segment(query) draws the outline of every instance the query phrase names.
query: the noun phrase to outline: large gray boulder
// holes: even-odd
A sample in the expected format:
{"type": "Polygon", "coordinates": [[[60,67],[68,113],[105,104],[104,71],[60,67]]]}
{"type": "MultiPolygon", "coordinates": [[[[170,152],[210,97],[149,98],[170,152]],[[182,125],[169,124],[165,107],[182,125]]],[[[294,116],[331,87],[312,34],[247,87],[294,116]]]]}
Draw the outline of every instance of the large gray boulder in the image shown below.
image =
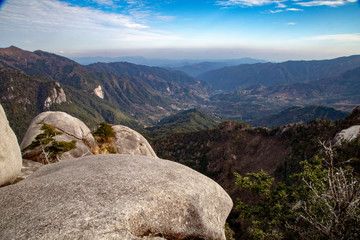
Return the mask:
{"type": "Polygon", "coordinates": [[[225,221],[232,207],[232,200],[228,195],[217,183],[205,176],[187,167],[174,162],[151,157],[115,154],[116,155],[98,155],[79,158],[72,161],[64,161],[44,166],[24,180],[16,184],[0,189],[0,239],[119,239],[124,240],[131,239],[194,239],[225,240],[224,229],[225,221]]]}
{"type": "Polygon", "coordinates": [[[22,166],[22,160],[20,148],[16,137],[13,131],[10,126],[5,113],[2,106],[0,104],[0,131],[1,135],[0,142],[0,186],[12,183],[17,177],[20,173],[22,166]]]}
{"type": "Polygon", "coordinates": [[[63,134],[55,136],[55,141],[61,141],[70,142],[76,139],[76,148],[62,154],[59,157],[60,160],[64,160],[69,159],[76,158],[88,155],[92,155],[92,150],[96,149],[97,145],[95,140],[91,133],[90,129],[80,120],[68,114],[63,112],[58,112],[48,111],[40,114],[34,118],[27,131],[20,146],[23,152],[23,158],[32,160],[42,162],[44,161],[41,148],[37,147],[33,149],[26,149],[27,146],[29,146],[38,134],[43,133],[41,127],[45,124],[55,127],[55,130],[59,131],[63,134]]]}
{"type": "Polygon", "coordinates": [[[342,144],[343,141],[348,142],[353,140],[360,136],[360,125],[355,125],[345,129],[344,129],[338,133],[336,135],[333,141],[335,146],[338,146],[342,144]]]}
{"type": "Polygon", "coordinates": [[[112,127],[116,134],[115,137],[115,145],[117,152],[121,154],[140,155],[148,156],[157,157],[156,154],[149,143],[148,142],[141,134],[125,126],[121,125],[114,125],[116,126],[112,126],[112,127]]]}

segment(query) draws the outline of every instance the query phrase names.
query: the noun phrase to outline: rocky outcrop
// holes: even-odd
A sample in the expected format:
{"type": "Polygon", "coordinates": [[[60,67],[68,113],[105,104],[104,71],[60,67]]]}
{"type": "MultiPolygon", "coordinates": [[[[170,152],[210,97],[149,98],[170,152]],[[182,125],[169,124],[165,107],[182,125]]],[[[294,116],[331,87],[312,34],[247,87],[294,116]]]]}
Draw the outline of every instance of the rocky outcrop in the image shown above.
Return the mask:
{"type": "Polygon", "coordinates": [[[112,126],[112,127],[116,134],[115,137],[115,147],[118,153],[122,154],[141,155],[148,156],[157,157],[156,154],[149,143],[148,142],[142,135],[135,131],[125,126],[119,125],[114,125],[116,126],[112,126]]]}
{"type": "Polygon", "coordinates": [[[102,99],[104,99],[104,93],[102,89],[101,85],[97,85],[99,86],[94,89],[94,94],[98,97],[102,99]]]}
{"type": "Polygon", "coordinates": [[[45,124],[49,125],[54,127],[56,131],[59,131],[63,134],[54,136],[55,141],[61,141],[70,142],[74,140],[76,141],[76,148],[62,154],[59,157],[60,160],[75,158],[87,155],[92,155],[91,150],[96,148],[96,142],[89,129],[83,122],[76,118],[66,113],[62,112],[54,112],[48,111],[40,114],[34,118],[27,131],[20,146],[23,152],[23,158],[24,158],[40,162],[44,161],[41,147],[36,147],[32,149],[27,149],[28,146],[35,140],[36,136],[42,133],[41,127],[45,124]]]}
{"type": "Polygon", "coordinates": [[[0,131],[1,135],[0,142],[0,186],[12,183],[17,177],[20,173],[22,165],[22,160],[21,153],[17,139],[13,131],[9,125],[6,115],[1,105],[0,106],[0,131]]]}
{"type": "Polygon", "coordinates": [[[232,207],[232,201],[225,191],[214,181],[191,169],[177,163],[152,157],[125,155],[104,155],[90,156],[71,161],[65,161],[44,166],[26,179],[16,184],[0,189],[0,239],[129,239],[169,239],[173,240],[190,239],[225,240],[224,229],[225,221],[232,207]]]}
{"type": "Polygon", "coordinates": [[[66,95],[63,89],[62,87],[61,89],[60,83],[56,82],[54,88],[52,89],[50,94],[46,99],[44,103],[44,109],[49,109],[54,103],[58,103],[59,104],[67,102],[66,95]]]}
{"type": "Polygon", "coordinates": [[[22,164],[21,152],[19,146],[19,144],[15,135],[15,134],[9,125],[6,115],[2,106],[0,104],[0,131],[1,135],[0,142],[0,186],[12,183],[17,177],[20,173],[22,164]]]}
{"type": "Polygon", "coordinates": [[[360,136],[360,125],[354,125],[356,126],[352,126],[349,128],[345,129],[338,133],[336,135],[333,141],[335,146],[341,145],[343,141],[351,141],[360,136]]]}

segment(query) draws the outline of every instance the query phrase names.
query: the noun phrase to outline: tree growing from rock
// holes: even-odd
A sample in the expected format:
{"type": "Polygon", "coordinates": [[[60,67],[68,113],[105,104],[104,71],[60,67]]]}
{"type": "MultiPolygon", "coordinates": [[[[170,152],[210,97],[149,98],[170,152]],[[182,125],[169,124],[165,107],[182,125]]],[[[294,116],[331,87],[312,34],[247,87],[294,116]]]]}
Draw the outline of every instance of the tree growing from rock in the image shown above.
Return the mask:
{"type": "Polygon", "coordinates": [[[117,153],[117,151],[112,141],[116,134],[111,125],[105,122],[101,122],[98,128],[93,134],[95,137],[95,138],[99,145],[100,150],[99,150],[101,154],[108,153],[117,153]]]}
{"type": "Polygon", "coordinates": [[[76,139],[70,142],[62,141],[56,141],[54,137],[63,133],[58,131],[52,126],[47,124],[43,124],[40,130],[43,130],[43,133],[37,135],[34,141],[25,149],[33,149],[36,147],[40,147],[42,152],[41,154],[43,157],[43,164],[47,164],[59,161],[59,157],[61,154],[71,150],[72,149],[76,148],[76,139]]]}

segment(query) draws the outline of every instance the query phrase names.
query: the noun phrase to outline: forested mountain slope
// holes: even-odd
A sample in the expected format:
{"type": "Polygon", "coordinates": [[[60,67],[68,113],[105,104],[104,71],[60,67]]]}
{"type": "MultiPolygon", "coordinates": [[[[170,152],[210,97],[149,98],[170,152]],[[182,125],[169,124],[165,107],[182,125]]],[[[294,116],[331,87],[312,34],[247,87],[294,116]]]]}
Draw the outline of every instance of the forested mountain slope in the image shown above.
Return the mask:
{"type": "Polygon", "coordinates": [[[240,89],[244,89],[258,85],[269,86],[286,85],[296,83],[305,83],[335,76],[355,68],[360,67],[360,55],[353,55],[355,56],[343,57],[329,60],[307,61],[290,61],[279,63],[268,63],[246,64],[237,66],[227,67],[221,69],[210,71],[198,76],[198,78],[211,84],[217,89],[229,91],[240,89]]]}
{"type": "MultiPolygon", "coordinates": [[[[206,102],[208,85],[192,78],[181,72],[158,68],[153,68],[125,63],[109,64],[97,64],[90,66],[83,66],[69,59],[53,54],[41,51],[29,52],[12,46],[12,47],[0,49],[0,68],[17,70],[18,73],[6,71],[2,76],[3,87],[2,91],[7,91],[4,86],[13,87],[10,82],[13,74],[18,74],[18,82],[22,82],[23,86],[33,85],[38,90],[28,91],[32,88],[14,88],[14,95],[25,96],[32,94],[32,104],[37,113],[47,110],[62,110],[82,119],[91,127],[99,121],[105,120],[110,123],[129,125],[133,127],[137,125],[134,120],[143,125],[151,125],[172,113],[197,106],[206,102]],[[52,88],[47,90],[42,87],[36,87],[38,79],[43,79],[40,81],[56,83],[67,98],[63,101],[54,99],[54,103],[45,108],[44,102],[53,92],[52,88]],[[43,96],[38,94],[39,88],[48,93],[43,96]]],[[[4,107],[7,112],[12,111],[5,102],[4,107]]],[[[14,121],[10,113],[10,122],[14,121]]]]}

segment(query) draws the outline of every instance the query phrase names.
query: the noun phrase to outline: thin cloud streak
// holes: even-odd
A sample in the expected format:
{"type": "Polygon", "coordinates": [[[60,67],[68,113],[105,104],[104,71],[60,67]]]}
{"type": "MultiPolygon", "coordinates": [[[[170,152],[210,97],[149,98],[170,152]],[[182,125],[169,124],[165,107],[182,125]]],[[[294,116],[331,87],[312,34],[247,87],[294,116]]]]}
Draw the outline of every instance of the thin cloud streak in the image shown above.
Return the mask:
{"type": "Polygon", "coordinates": [[[303,9],[293,8],[287,8],[286,11],[305,11],[303,9]]]}
{"type": "Polygon", "coordinates": [[[358,0],[316,0],[312,1],[303,2],[305,1],[303,1],[295,3],[296,4],[305,7],[323,6],[337,7],[340,6],[350,3],[353,3],[357,1],[358,0]]]}
{"type": "MultiPolygon", "coordinates": [[[[287,8],[289,4],[293,4],[298,5],[305,7],[324,6],[336,7],[348,4],[349,3],[354,3],[358,0],[312,0],[308,1],[302,0],[291,0],[293,1],[285,0],[218,0],[214,3],[217,5],[227,7],[233,6],[246,7],[262,6],[266,5],[275,4],[277,8],[287,8]]],[[[288,8],[291,9],[296,9],[294,8],[288,8]]]]}
{"type": "Polygon", "coordinates": [[[341,41],[347,42],[360,41],[360,33],[357,33],[353,34],[341,34],[325,35],[321,35],[309,37],[303,38],[306,40],[311,40],[322,41],[326,40],[341,41]]]}
{"type": "Polygon", "coordinates": [[[287,1],[285,0],[218,0],[220,1],[216,1],[216,5],[223,6],[239,6],[243,7],[260,6],[272,4],[277,4],[281,9],[281,7],[285,7],[287,6],[282,3],[287,1]]]}

